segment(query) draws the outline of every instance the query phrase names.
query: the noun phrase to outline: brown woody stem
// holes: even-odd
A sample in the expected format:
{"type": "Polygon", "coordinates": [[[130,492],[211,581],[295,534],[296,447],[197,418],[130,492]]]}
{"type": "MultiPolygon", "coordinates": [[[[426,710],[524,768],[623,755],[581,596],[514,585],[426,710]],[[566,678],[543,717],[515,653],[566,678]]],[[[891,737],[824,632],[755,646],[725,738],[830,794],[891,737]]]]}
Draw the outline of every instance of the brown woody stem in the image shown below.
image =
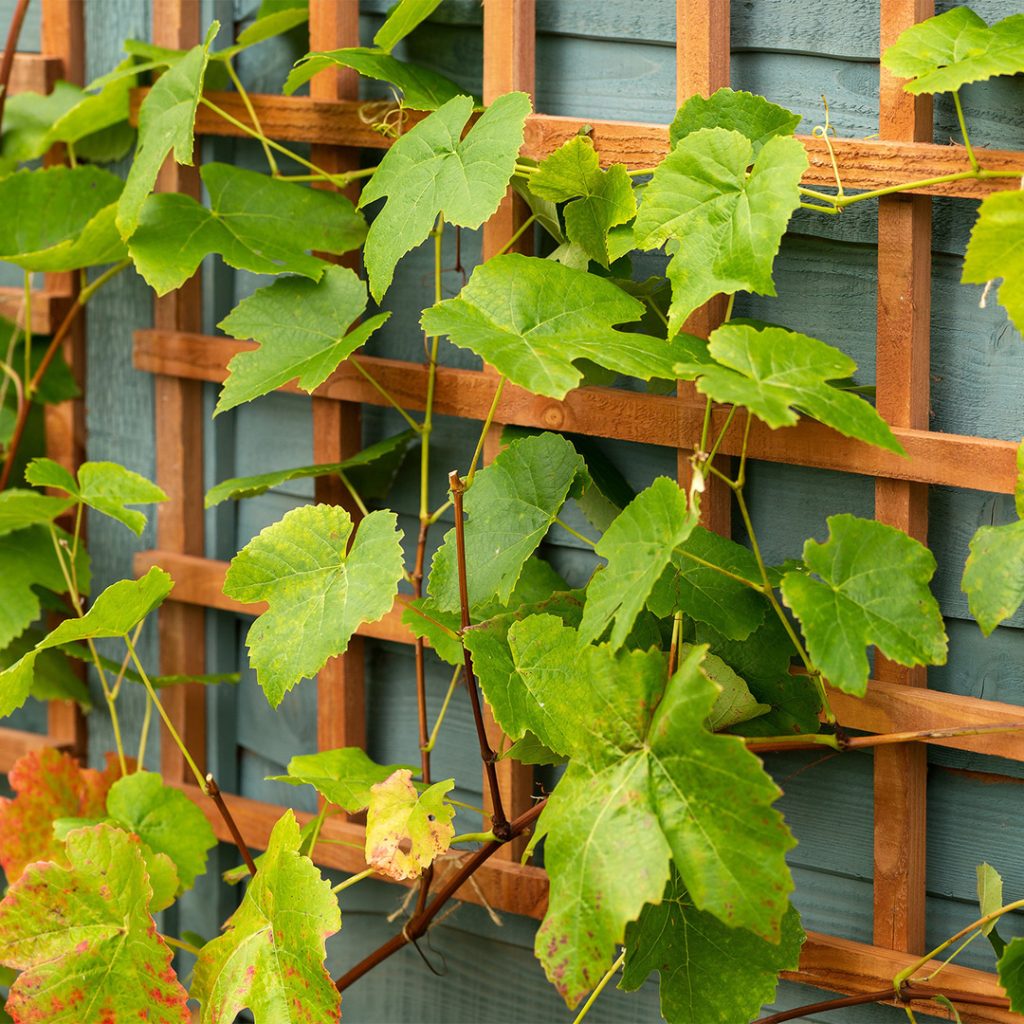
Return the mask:
{"type": "Polygon", "coordinates": [[[748,740],[747,749],[755,753],[763,753],[817,749],[823,746],[839,751],[868,748],[912,742],[923,742],[968,736],[1004,733],[1024,730],[1024,722],[1011,724],[999,723],[968,727],[953,727],[851,737],[843,737],[827,733],[802,736],[785,736],[748,740]]]}
{"type": "MultiPolygon", "coordinates": [[[[480,749],[480,755],[484,765],[492,807],[492,830],[500,840],[511,839],[509,823],[504,813],[495,764],[495,754],[488,741],[471,655],[468,649],[463,645],[466,684],[469,691],[480,749]]],[[[453,471],[448,475],[453,499],[455,518],[456,544],[461,612],[461,623],[463,631],[470,626],[470,616],[467,579],[463,506],[464,484],[457,472],[453,471]]]]}
{"type": "Polygon", "coordinates": [[[213,775],[208,773],[205,779],[204,789],[208,796],[212,799],[229,830],[240,854],[251,876],[256,876],[257,868],[249,850],[225,802],[213,775]]]}
{"type": "Polygon", "coordinates": [[[10,23],[4,51],[0,64],[0,130],[2,130],[3,114],[12,71],[14,58],[23,23],[28,9],[29,0],[19,0],[10,23]]]}

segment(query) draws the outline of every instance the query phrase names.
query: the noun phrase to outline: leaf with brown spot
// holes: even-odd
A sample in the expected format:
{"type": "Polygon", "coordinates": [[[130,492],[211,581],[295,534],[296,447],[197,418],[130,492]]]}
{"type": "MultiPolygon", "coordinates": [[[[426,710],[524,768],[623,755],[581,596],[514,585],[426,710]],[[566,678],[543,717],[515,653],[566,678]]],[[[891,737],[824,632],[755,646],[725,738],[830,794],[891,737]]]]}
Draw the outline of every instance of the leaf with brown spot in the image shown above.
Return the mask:
{"type": "Polygon", "coordinates": [[[400,768],[384,781],[372,786],[367,821],[365,850],[367,863],[380,873],[396,880],[416,878],[439,856],[447,851],[455,833],[452,823],[454,808],[443,798],[454,786],[454,778],[437,783],[418,795],[412,781],[412,772],[400,768]]]}

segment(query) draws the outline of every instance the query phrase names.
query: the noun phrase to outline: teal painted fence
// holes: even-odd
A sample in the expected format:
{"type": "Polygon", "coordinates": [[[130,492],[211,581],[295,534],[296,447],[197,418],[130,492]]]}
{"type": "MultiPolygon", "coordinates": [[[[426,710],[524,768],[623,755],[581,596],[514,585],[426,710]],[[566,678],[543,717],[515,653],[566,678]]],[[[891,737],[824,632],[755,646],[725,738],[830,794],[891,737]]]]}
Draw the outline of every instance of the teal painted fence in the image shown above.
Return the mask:
{"type": "MultiPolygon", "coordinates": [[[[429,956],[446,977],[431,976],[415,952],[407,949],[344,994],[344,1019],[358,1022],[565,1021],[571,1019],[531,957],[534,923],[502,914],[500,925],[479,908],[465,906],[432,932],[429,956]]],[[[878,10],[873,0],[733,0],[733,86],[757,91],[802,113],[805,131],[822,120],[822,92],[840,135],[869,136],[878,130],[878,10]]],[[[557,114],[667,122],[674,112],[674,4],[669,0],[538,0],[537,109],[557,114]]],[[[980,289],[958,285],[960,266],[975,203],[939,199],[933,203],[932,428],[1016,440],[1024,429],[1020,399],[1024,377],[1024,344],[995,303],[979,309],[980,289]]],[[[781,804],[800,843],[791,856],[804,926],[863,941],[871,939],[871,760],[862,754],[830,759],[794,755],[772,759],[771,768],[787,793],[781,804]]],[[[1004,875],[1010,893],[1024,892],[1024,849],[1020,842],[1024,771],[1020,764],[933,748],[929,780],[928,937],[936,942],[973,917],[975,864],[986,858],[1004,875]]],[[[740,298],[736,312],[774,320],[838,344],[859,362],[861,383],[874,382],[876,219],[873,210],[858,209],[835,219],[798,213],[777,262],[778,299],[740,298]]],[[[959,583],[968,540],[979,525],[1013,518],[1010,499],[963,489],[932,489],[930,540],[940,564],[935,586],[952,638],[950,663],[929,675],[934,688],[1024,705],[1024,616],[1018,615],[986,641],[970,620],[959,583]]],[[[123,274],[89,306],[88,419],[90,458],[115,459],[146,475],[154,468],[152,380],[131,367],[131,331],[150,324],[152,296],[139,279],[123,274]]],[[[315,750],[316,684],[304,683],[272,714],[247,669],[240,685],[209,693],[210,761],[223,787],[271,802],[303,801],[302,792],[267,781],[295,753],[315,750]]],[[[749,469],[749,502],[768,557],[775,561],[798,554],[805,536],[823,537],[826,516],[842,510],[873,515],[873,488],[869,478],[756,462],[749,469]]],[[[208,423],[204,468],[207,486],[231,476],[312,461],[310,407],[305,399],[275,394],[208,423]]],[[[380,760],[416,760],[416,716],[411,650],[393,644],[367,642],[367,711],[370,754],[380,760]]],[[[480,91],[481,12],[478,0],[448,0],[404,45],[406,55],[480,91]]],[[[420,359],[417,312],[432,300],[432,257],[421,249],[403,260],[385,304],[393,316],[371,343],[374,354],[420,359]]],[[[366,882],[345,895],[343,931],[329,945],[329,966],[336,971],[358,959],[396,929],[386,916],[398,909],[405,890],[366,882]]],[[[208,512],[206,555],[224,559],[291,507],[312,499],[312,486],[297,482],[253,500],[208,512]]],[[[966,112],[977,144],[1024,149],[1024,83],[1006,79],[964,90],[966,112]]],[[[147,0],[85,0],[89,75],[98,75],[117,61],[123,37],[147,38],[151,16],[147,0]]],[[[469,708],[458,705],[447,717],[435,769],[460,779],[462,799],[478,802],[480,774],[469,708]]],[[[210,937],[233,906],[238,892],[218,883],[216,871],[233,863],[232,851],[222,847],[211,872],[180,906],[180,924],[210,937]]],[[[300,32],[241,55],[241,74],[252,91],[278,92],[288,66],[306,48],[300,32]]],[[[122,531],[93,517],[88,524],[98,584],[131,574],[132,551],[154,544],[151,530],[136,543],[122,531]]],[[[232,305],[266,281],[216,264],[204,267],[204,328],[209,332],[232,305]]],[[[211,612],[207,626],[210,672],[244,667],[246,618],[211,612]]],[[[604,449],[637,490],[659,473],[675,474],[675,453],[665,449],[609,442],[604,449]]],[[[443,495],[448,468],[466,465],[478,427],[440,420],[431,490],[443,495]]],[[[656,984],[633,995],[607,990],[589,1017],[595,1022],[658,1021],[656,984]]],[[[572,583],[584,582],[594,565],[591,554],[557,528],[542,551],[572,583]]],[[[203,157],[263,169],[260,148],[245,142],[205,140],[203,157]]],[[[202,0],[205,18],[240,27],[253,16],[257,0],[202,0]]],[[[390,498],[408,536],[415,536],[416,482],[411,472],[390,498]]],[[[820,1019],[857,1024],[906,1020],[896,1009],[862,1007],[820,1019]]],[[[366,444],[401,429],[396,414],[368,408],[363,419],[366,444]]],[[[90,715],[91,760],[110,745],[108,720],[97,710],[90,715]]],[[[362,0],[363,26],[368,42],[390,0],[362,0]]],[[[1015,11],[1014,0],[975,0],[974,8],[990,20],[1015,11]]],[[[427,674],[434,711],[448,682],[448,669],[436,662],[427,674]]],[[[955,133],[952,107],[939,102],[935,117],[937,141],[955,133]]],[[[143,701],[129,692],[124,715],[129,735],[138,733],[143,701]]],[[[815,992],[786,984],[779,991],[779,1007],[812,1000],[815,992]]],[[[991,969],[991,956],[977,943],[962,957],[965,964],[991,969]]],[[[479,257],[479,238],[463,232],[462,251],[467,268],[479,257]]],[[[441,356],[448,365],[474,366],[473,356],[447,347],[441,356]]],[[[22,727],[43,728],[41,708],[28,708],[17,720],[22,727]]],[[[445,296],[458,292],[461,275],[445,274],[445,296]]],[[[156,660],[155,633],[145,636],[145,657],[156,660]]],[[[657,261],[638,256],[637,273],[643,276],[657,261]]],[[[30,24],[23,48],[37,47],[37,30],[30,24]]],[[[13,0],[0,0],[0,20],[5,20],[13,0]]],[[[1007,925],[1005,935],[1024,932],[1019,920],[1007,925]]],[[[156,734],[148,754],[156,765],[156,734]]]]}

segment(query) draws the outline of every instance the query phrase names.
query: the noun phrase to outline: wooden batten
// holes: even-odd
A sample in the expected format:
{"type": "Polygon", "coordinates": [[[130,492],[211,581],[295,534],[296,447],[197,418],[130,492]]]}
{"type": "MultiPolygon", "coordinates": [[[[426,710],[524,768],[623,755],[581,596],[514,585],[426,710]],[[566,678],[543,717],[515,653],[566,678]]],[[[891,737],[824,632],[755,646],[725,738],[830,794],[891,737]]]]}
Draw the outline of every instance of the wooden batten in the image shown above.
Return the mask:
{"type": "Polygon", "coordinates": [[[8,95],[14,95],[25,92],[49,93],[53,85],[63,74],[64,62],[60,57],[47,54],[17,53],[14,57],[8,89],[8,95]]]}

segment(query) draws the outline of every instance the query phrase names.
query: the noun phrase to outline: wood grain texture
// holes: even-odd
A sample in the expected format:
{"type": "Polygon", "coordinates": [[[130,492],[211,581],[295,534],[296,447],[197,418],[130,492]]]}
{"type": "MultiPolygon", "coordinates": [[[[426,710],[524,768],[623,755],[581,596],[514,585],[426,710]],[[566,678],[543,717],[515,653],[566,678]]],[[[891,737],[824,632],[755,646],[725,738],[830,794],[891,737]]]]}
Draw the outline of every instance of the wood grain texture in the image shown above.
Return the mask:
{"type": "MultiPolygon", "coordinates": [[[[157,508],[157,532],[159,546],[178,552],[201,556],[204,552],[202,453],[204,415],[202,385],[197,381],[158,378],[155,383],[156,479],[169,498],[157,508]]],[[[162,674],[204,673],[205,669],[205,617],[202,608],[173,602],[159,613],[160,661],[162,674]]],[[[199,685],[188,684],[168,690],[163,700],[170,719],[202,771],[206,761],[205,689],[199,685]]],[[[200,41],[200,7],[192,0],[152,0],[152,43],[178,49],[191,47],[200,41]]],[[[154,326],[165,329],[194,330],[201,326],[201,282],[197,273],[175,292],[154,300],[154,326]]],[[[158,177],[157,191],[177,191],[200,199],[200,181],[197,168],[179,166],[169,157],[158,177]]],[[[161,737],[161,767],[165,780],[179,782],[191,777],[185,760],[164,730],[161,737]]]]}
{"type": "Polygon", "coordinates": [[[8,773],[16,761],[27,753],[53,747],[60,749],[69,749],[66,745],[46,735],[4,727],[0,727],[0,772],[8,773]]]}
{"type": "MultiPolygon", "coordinates": [[[[45,289],[33,289],[32,295],[31,324],[33,334],[44,335],[52,334],[68,312],[74,299],[66,291],[56,292],[45,289]]],[[[19,323],[23,321],[24,292],[21,287],[5,286],[0,288],[0,317],[19,323]]]]}
{"type": "Polygon", "coordinates": [[[63,62],[60,57],[40,54],[17,53],[14,58],[9,85],[9,96],[24,92],[49,93],[55,81],[62,76],[63,62]]]}
{"type": "MultiPolygon", "coordinates": [[[[876,406],[890,424],[927,429],[929,422],[931,254],[931,208],[927,196],[880,198],[878,212],[878,269],[876,367],[876,406]]],[[[927,759],[924,747],[909,745],[876,750],[874,757],[874,940],[878,945],[910,952],[923,952],[925,929],[927,782],[927,759]]],[[[894,76],[880,67],[880,135],[884,140],[930,142],[932,129],[931,97],[911,97],[894,76]]],[[[927,544],[928,495],[925,485],[880,479],[875,488],[875,518],[927,544]]],[[[904,30],[934,14],[934,0],[880,0],[881,46],[891,46],[904,30]]],[[[877,653],[875,669],[878,679],[911,687],[926,687],[928,674],[923,667],[905,668],[877,653]]]]}
{"type": "MultiPolygon", "coordinates": [[[[1016,446],[1013,442],[941,433],[895,426],[893,432],[909,454],[906,458],[851,440],[814,421],[802,420],[796,426],[772,431],[755,419],[748,448],[750,458],[870,476],[1012,494],[1016,478],[1016,446]]],[[[505,386],[496,417],[503,423],[632,441],[673,448],[691,448],[700,435],[704,404],[613,388],[589,387],[576,389],[561,401],[537,396],[511,385],[505,386]]],[[[145,330],[135,332],[135,366],[150,373],[223,383],[227,362],[236,353],[253,347],[252,343],[184,332],[145,330]]],[[[493,377],[478,371],[439,368],[435,406],[437,414],[483,420],[493,398],[493,377]]],[[[427,371],[421,364],[363,356],[364,365],[409,410],[422,410],[427,371]]],[[[324,397],[382,406],[383,400],[352,368],[343,364],[317,392],[324,397]]],[[[725,454],[738,455],[742,441],[742,424],[734,424],[721,445],[725,454]]],[[[720,430],[726,412],[719,410],[712,419],[720,430]]],[[[299,394],[292,384],[280,390],[299,394]]]]}

